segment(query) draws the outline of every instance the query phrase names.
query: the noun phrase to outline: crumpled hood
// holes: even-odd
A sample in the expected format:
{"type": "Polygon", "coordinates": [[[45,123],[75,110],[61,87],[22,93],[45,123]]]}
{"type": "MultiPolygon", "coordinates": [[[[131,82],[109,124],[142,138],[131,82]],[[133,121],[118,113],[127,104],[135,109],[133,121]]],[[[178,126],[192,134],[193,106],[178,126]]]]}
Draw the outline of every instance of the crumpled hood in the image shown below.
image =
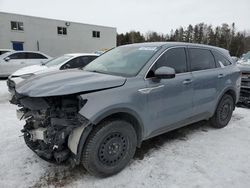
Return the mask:
{"type": "Polygon", "coordinates": [[[116,76],[85,71],[77,69],[72,70],[56,71],[36,75],[32,76],[26,80],[16,85],[16,92],[22,95],[32,97],[43,97],[54,96],[67,95],[76,93],[87,92],[103,89],[105,89],[122,86],[125,82],[127,78],[116,76]]]}
{"type": "Polygon", "coordinates": [[[33,74],[40,71],[47,69],[48,67],[40,65],[31,65],[33,66],[28,66],[20,69],[13,73],[11,76],[19,76],[27,74],[33,74]]]}

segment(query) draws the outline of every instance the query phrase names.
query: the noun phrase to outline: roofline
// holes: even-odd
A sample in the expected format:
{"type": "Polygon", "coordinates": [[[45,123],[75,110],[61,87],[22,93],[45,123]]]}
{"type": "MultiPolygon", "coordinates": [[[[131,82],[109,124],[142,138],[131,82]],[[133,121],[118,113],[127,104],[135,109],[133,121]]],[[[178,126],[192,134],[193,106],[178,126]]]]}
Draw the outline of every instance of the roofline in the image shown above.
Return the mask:
{"type": "Polygon", "coordinates": [[[224,51],[228,51],[229,50],[219,47],[206,44],[193,43],[183,42],[169,41],[165,41],[163,42],[149,42],[137,43],[122,45],[123,46],[129,45],[133,45],[137,46],[136,45],[140,46],[147,45],[153,46],[153,45],[161,47],[166,46],[164,47],[178,46],[182,46],[199,47],[208,48],[219,49],[224,51]]]}
{"type": "Polygon", "coordinates": [[[0,14],[7,14],[11,15],[22,16],[32,18],[42,19],[46,20],[50,20],[64,22],[69,22],[71,23],[84,25],[95,26],[99,27],[108,28],[115,29],[117,32],[117,28],[116,27],[106,26],[93,24],[89,24],[85,23],[77,22],[66,20],[58,19],[48,18],[36,16],[27,15],[15,13],[6,12],[0,11],[0,14]]]}
{"type": "Polygon", "coordinates": [[[98,54],[92,53],[66,53],[68,54],[63,54],[65,55],[78,56],[85,56],[83,55],[90,56],[100,56],[98,54]]]}

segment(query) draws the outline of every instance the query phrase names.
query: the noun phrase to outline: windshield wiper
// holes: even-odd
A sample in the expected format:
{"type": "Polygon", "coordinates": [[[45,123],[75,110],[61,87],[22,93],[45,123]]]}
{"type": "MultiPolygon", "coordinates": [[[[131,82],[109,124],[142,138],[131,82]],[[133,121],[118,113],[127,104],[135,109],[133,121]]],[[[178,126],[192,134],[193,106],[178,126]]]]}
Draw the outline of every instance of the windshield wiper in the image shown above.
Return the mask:
{"type": "Polygon", "coordinates": [[[100,71],[98,70],[85,70],[87,71],[97,73],[104,74],[108,74],[110,73],[100,71]]]}
{"type": "Polygon", "coordinates": [[[101,73],[103,74],[103,72],[97,70],[93,70],[90,72],[101,73]]]}

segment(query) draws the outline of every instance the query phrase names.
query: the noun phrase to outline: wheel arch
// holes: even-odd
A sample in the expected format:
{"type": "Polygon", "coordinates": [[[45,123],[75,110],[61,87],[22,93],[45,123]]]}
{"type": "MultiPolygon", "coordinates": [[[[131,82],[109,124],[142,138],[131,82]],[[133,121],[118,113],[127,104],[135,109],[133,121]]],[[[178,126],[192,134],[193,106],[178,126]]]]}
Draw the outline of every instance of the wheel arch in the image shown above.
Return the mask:
{"type": "Polygon", "coordinates": [[[79,164],[81,160],[81,156],[85,143],[93,129],[100,123],[107,120],[112,119],[122,119],[131,123],[134,128],[136,132],[137,138],[137,147],[140,147],[143,139],[144,131],[143,124],[138,114],[134,111],[130,109],[124,108],[121,108],[117,109],[113,109],[104,113],[96,118],[95,119],[94,121],[85,128],[84,129],[81,134],[80,138],[77,144],[77,152],[75,156],[74,155],[75,163],[78,164],[79,164]]]}
{"type": "Polygon", "coordinates": [[[117,109],[113,109],[108,111],[104,113],[98,117],[93,121],[94,126],[98,125],[100,123],[109,119],[121,119],[129,122],[130,123],[131,123],[135,130],[137,135],[137,145],[139,148],[143,139],[144,131],[144,130],[142,121],[139,115],[133,110],[126,108],[119,108],[117,109]]]}
{"type": "Polygon", "coordinates": [[[234,103],[235,105],[237,101],[237,95],[235,89],[233,87],[229,87],[227,88],[222,92],[217,101],[215,106],[214,113],[212,114],[214,114],[216,110],[218,105],[219,105],[219,103],[224,95],[227,94],[231,95],[233,97],[234,103]]]}

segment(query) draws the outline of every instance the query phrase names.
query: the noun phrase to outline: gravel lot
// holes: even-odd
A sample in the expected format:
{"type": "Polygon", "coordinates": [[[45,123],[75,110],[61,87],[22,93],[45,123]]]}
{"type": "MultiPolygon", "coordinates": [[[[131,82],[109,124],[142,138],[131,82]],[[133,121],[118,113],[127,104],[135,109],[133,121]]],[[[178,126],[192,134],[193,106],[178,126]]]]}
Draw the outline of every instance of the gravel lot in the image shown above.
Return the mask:
{"type": "Polygon", "coordinates": [[[16,107],[8,103],[8,94],[6,84],[4,80],[0,80],[0,167],[0,187],[66,187],[129,187],[133,188],[140,187],[158,187],[179,188],[186,187],[229,188],[234,187],[245,188],[250,187],[250,109],[237,108],[228,127],[218,130],[212,128],[205,122],[200,122],[154,138],[143,143],[142,148],[138,149],[134,159],[129,166],[120,173],[112,177],[104,179],[97,178],[90,175],[81,167],[71,168],[67,166],[50,164],[37,157],[24,143],[22,135],[20,131],[24,122],[16,119],[15,112],[16,107]]]}

